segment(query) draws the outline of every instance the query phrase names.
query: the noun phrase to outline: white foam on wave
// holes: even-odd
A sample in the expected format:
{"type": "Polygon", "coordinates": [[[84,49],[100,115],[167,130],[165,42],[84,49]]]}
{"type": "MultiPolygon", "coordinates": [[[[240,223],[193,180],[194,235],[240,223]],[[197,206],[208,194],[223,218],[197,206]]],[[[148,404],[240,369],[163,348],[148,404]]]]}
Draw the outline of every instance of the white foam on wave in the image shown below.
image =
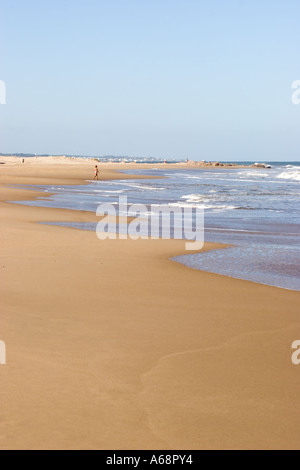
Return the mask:
{"type": "Polygon", "coordinates": [[[111,186],[115,185],[120,186],[125,186],[131,188],[135,188],[139,189],[157,191],[162,191],[167,189],[164,187],[149,186],[145,184],[133,183],[126,180],[120,180],[118,181],[113,181],[109,182],[110,187],[111,186]]]}
{"type": "Polygon", "coordinates": [[[189,194],[191,195],[186,195],[181,197],[181,199],[183,199],[187,201],[188,202],[206,202],[208,201],[207,197],[204,196],[200,194],[189,194]]]}
{"type": "Polygon", "coordinates": [[[183,196],[180,198],[186,200],[187,203],[209,203],[215,201],[224,201],[225,197],[223,196],[221,197],[215,190],[213,194],[208,195],[194,194],[183,196]]]}
{"type": "Polygon", "coordinates": [[[245,177],[264,177],[266,178],[270,176],[269,172],[265,172],[251,171],[246,171],[242,172],[239,172],[238,175],[245,177]]]}
{"type": "Polygon", "coordinates": [[[296,181],[300,181],[300,170],[295,170],[293,171],[286,171],[278,175],[277,178],[282,179],[286,179],[296,181]]]}
{"type": "Polygon", "coordinates": [[[101,193],[118,194],[125,193],[125,190],[93,190],[93,193],[101,193]]]}
{"type": "Polygon", "coordinates": [[[224,210],[233,210],[238,209],[238,207],[229,205],[214,205],[208,204],[202,203],[204,204],[186,203],[170,203],[169,206],[172,207],[189,208],[193,208],[202,209],[223,211],[224,210]]]}

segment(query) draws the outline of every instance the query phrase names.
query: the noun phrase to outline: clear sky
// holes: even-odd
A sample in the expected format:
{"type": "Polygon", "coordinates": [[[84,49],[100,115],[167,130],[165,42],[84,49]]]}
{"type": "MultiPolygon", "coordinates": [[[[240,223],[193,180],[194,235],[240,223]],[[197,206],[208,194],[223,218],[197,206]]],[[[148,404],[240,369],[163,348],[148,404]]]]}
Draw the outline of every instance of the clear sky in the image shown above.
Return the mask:
{"type": "Polygon", "coordinates": [[[197,160],[300,160],[300,105],[292,105],[292,82],[300,79],[299,47],[300,43],[300,0],[25,0],[0,0],[0,80],[5,81],[7,90],[6,105],[0,105],[0,152],[99,155],[122,155],[146,157],[186,158],[197,160]]]}

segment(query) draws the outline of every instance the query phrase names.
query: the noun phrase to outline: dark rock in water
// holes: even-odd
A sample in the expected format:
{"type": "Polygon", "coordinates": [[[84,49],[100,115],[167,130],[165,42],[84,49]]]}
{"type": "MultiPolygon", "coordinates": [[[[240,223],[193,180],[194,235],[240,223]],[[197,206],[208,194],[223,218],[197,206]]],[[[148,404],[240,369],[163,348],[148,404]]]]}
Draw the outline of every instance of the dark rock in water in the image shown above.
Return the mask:
{"type": "Polygon", "coordinates": [[[271,165],[269,165],[261,163],[256,163],[250,166],[253,168],[257,168],[270,169],[272,168],[271,165]]]}

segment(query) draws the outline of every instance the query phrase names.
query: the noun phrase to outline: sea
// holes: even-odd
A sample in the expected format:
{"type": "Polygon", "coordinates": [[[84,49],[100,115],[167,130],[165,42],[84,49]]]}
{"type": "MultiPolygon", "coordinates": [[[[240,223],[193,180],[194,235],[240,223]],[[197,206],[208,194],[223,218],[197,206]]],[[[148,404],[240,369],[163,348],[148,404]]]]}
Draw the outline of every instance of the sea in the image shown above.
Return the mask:
{"type": "MultiPolygon", "coordinates": [[[[118,207],[120,197],[126,197],[129,204],[143,204],[148,209],[142,216],[150,218],[152,205],[166,205],[171,207],[203,209],[205,216],[205,241],[221,243],[231,246],[224,249],[180,256],[173,259],[191,268],[286,289],[300,291],[300,247],[299,243],[300,227],[300,162],[266,162],[272,168],[206,169],[162,169],[158,167],[151,170],[132,170],[124,171],[124,179],[115,181],[89,181],[87,185],[73,186],[37,186],[31,188],[44,192],[36,201],[24,201],[20,204],[90,211],[95,212],[100,204],[108,203],[118,207]],[[144,179],[126,180],[127,174],[142,175],[146,174],[157,179],[144,179]]],[[[56,223],[60,225],[86,230],[96,230],[96,224],[86,223],[56,223]]],[[[176,227],[176,217],[171,221],[176,227]]]]}

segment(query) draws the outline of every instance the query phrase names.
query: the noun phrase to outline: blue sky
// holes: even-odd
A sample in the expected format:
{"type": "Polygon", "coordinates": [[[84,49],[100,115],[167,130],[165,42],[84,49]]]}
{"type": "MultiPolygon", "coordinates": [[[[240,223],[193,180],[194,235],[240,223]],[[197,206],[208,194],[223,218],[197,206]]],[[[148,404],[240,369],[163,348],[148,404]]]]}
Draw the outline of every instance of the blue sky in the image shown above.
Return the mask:
{"type": "Polygon", "coordinates": [[[0,79],[6,82],[8,104],[0,106],[0,152],[101,155],[125,155],[146,157],[187,158],[198,160],[299,160],[299,141],[300,107],[292,104],[292,82],[300,79],[299,53],[300,35],[299,21],[300,11],[299,0],[86,0],[0,0],[0,79]]]}

